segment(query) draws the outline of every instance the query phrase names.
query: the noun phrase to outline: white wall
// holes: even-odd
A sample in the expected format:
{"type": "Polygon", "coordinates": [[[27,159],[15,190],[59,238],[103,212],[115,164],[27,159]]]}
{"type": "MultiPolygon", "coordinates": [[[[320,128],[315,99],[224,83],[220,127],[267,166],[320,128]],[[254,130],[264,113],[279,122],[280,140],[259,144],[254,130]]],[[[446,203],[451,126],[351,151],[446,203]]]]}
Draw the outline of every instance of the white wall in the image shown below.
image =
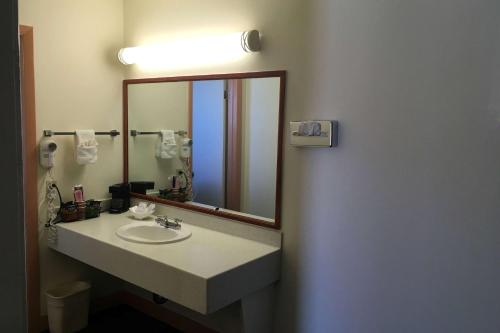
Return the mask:
{"type": "MultiPolygon", "coordinates": [[[[61,131],[90,128],[98,130],[122,129],[121,107],[121,82],[123,78],[123,67],[116,62],[115,50],[123,44],[123,0],[100,1],[96,0],[74,1],[52,0],[20,0],[20,24],[34,26],[34,32],[37,132],[41,136],[43,128],[61,131]]],[[[73,137],[55,137],[58,146],[54,175],[65,201],[72,200],[72,185],[80,183],[84,185],[86,198],[108,198],[108,185],[122,181],[122,135],[114,139],[99,136],[99,160],[95,165],[80,166],[75,163],[73,137]]],[[[45,304],[44,293],[46,289],[59,283],[79,278],[87,278],[95,274],[96,289],[100,288],[97,282],[102,280],[97,272],[82,264],[47,248],[43,226],[47,219],[45,206],[40,201],[39,217],[41,228],[40,250],[42,310],[45,314],[45,304]]],[[[44,194],[45,171],[39,168],[39,193],[44,194]]]]}
{"type": "Polygon", "coordinates": [[[500,163],[499,146],[499,52],[491,44],[499,41],[499,3],[493,0],[389,1],[358,0],[264,1],[152,1],[126,0],[125,5],[125,38],[130,46],[161,35],[197,30],[206,32],[257,28],[264,33],[264,51],[243,63],[186,70],[153,72],[130,69],[129,77],[278,69],[288,69],[286,119],[338,119],[341,126],[340,147],[335,149],[298,149],[290,147],[286,136],[284,151],[283,219],[284,243],[283,273],[277,306],[276,332],[497,332],[500,326],[500,270],[498,266],[500,205],[498,188],[500,163]]]}
{"type": "Polygon", "coordinates": [[[309,150],[299,151],[304,179],[298,186],[302,203],[298,218],[300,257],[298,303],[300,332],[498,332],[500,328],[500,268],[498,264],[500,224],[500,122],[500,61],[498,45],[500,41],[500,2],[485,0],[399,1],[339,0],[325,1],[315,0],[311,3],[307,76],[304,83],[306,106],[302,118],[339,119],[341,134],[339,148],[332,150],[309,150]]]}
{"type": "MultiPolygon", "coordinates": [[[[166,82],[168,83],[136,84],[129,85],[128,92],[128,100],[129,130],[148,131],[158,131],[163,129],[180,130],[188,131],[189,108],[188,82],[166,82]]],[[[165,189],[169,176],[176,174],[176,170],[182,168],[182,164],[178,157],[171,159],[159,159],[155,157],[156,145],[161,139],[159,135],[144,135],[135,137],[129,136],[129,181],[155,181],[155,189],[165,189]]],[[[175,137],[180,145],[180,136],[175,137]]]]}
{"type": "Polygon", "coordinates": [[[242,118],[242,125],[241,200],[241,212],[274,219],[275,215],[275,192],[276,176],[277,153],[280,83],[280,78],[242,79],[243,87],[242,118]]]}

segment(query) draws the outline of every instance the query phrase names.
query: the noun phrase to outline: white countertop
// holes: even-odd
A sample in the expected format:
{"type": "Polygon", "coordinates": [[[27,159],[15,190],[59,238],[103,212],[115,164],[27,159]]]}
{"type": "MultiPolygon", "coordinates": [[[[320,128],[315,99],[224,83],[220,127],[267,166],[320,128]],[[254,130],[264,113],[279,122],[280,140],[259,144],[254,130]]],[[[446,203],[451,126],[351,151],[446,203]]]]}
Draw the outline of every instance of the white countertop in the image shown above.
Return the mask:
{"type": "Polygon", "coordinates": [[[248,239],[199,226],[199,220],[195,225],[184,221],[183,225],[192,231],[192,235],[187,239],[178,242],[165,244],[144,244],[129,242],[118,237],[115,232],[119,227],[137,221],[125,214],[113,214],[103,213],[99,218],[77,222],[57,224],[58,239],[56,244],[48,244],[52,248],[148,290],[152,291],[181,304],[202,313],[212,312],[242,297],[247,293],[269,285],[279,279],[279,270],[280,248],[266,243],[248,239]]]}

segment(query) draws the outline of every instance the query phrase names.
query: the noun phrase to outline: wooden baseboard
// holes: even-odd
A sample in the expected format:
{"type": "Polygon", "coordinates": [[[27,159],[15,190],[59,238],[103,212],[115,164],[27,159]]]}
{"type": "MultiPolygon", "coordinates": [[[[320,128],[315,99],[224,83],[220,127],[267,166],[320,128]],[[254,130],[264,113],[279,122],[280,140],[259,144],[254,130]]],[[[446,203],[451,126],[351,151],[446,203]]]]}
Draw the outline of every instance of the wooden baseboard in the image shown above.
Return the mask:
{"type": "MultiPolygon", "coordinates": [[[[130,306],[136,310],[165,323],[178,330],[185,333],[218,333],[190,319],[178,314],[139,296],[133,294],[125,291],[121,291],[108,296],[93,300],[91,304],[91,312],[93,313],[98,312],[117,305],[124,304],[130,306]]],[[[48,330],[48,316],[40,316],[40,333],[48,330]]]]}
{"type": "Polygon", "coordinates": [[[43,332],[48,331],[49,327],[48,322],[48,317],[46,314],[45,316],[41,316],[39,320],[39,326],[40,332],[43,332]]]}
{"type": "Polygon", "coordinates": [[[110,308],[123,304],[121,296],[118,295],[122,293],[123,292],[118,292],[113,294],[91,300],[90,310],[90,314],[92,314],[103,311],[110,308]]]}

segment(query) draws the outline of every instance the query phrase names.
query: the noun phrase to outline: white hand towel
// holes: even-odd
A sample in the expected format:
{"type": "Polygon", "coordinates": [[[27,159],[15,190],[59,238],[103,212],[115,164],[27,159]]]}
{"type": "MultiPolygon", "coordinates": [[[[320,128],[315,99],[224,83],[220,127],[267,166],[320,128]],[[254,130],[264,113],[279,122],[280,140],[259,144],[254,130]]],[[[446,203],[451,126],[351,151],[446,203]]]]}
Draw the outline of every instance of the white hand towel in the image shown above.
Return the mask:
{"type": "Polygon", "coordinates": [[[95,163],[97,160],[97,148],[98,144],[95,138],[95,130],[76,130],[76,160],[78,164],[82,165],[95,163]]]}
{"type": "Polygon", "coordinates": [[[172,159],[178,155],[178,150],[177,143],[175,137],[175,132],[172,130],[160,130],[161,136],[161,141],[159,141],[156,147],[156,157],[162,159],[172,159]]]}
{"type": "Polygon", "coordinates": [[[162,143],[171,144],[172,144],[176,145],[175,132],[172,130],[160,130],[162,143]]]}

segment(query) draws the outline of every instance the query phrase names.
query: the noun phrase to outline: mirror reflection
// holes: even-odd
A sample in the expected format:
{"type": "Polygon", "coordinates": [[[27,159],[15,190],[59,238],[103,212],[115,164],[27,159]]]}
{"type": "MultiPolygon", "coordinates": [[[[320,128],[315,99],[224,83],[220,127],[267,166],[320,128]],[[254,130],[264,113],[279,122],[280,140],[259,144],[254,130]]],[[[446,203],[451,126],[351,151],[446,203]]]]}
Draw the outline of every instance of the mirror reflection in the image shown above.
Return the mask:
{"type": "Polygon", "coordinates": [[[128,85],[128,122],[129,136],[128,151],[129,179],[133,192],[155,196],[165,199],[237,212],[243,215],[257,216],[271,223],[275,218],[279,119],[280,77],[275,77],[171,82],[136,83],[128,85]]]}

